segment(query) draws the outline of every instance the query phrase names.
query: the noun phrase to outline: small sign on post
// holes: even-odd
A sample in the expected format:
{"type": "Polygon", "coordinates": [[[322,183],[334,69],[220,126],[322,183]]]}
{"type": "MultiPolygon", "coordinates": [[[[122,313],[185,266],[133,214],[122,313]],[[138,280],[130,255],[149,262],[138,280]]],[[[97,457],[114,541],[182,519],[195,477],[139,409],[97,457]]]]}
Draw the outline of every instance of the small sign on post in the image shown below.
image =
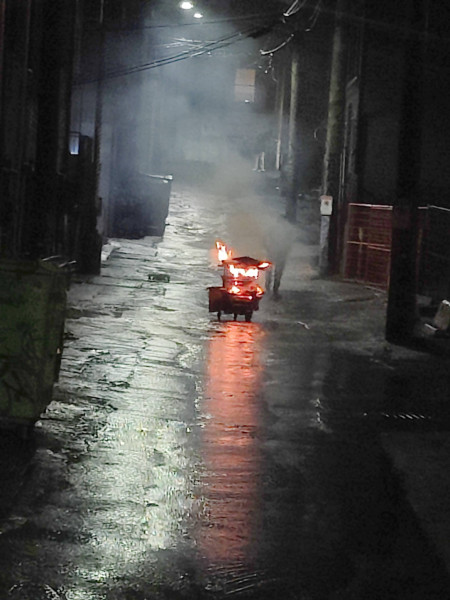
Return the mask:
{"type": "Polygon", "coordinates": [[[320,198],[320,211],[322,216],[331,216],[332,212],[332,206],[333,200],[332,196],[326,195],[321,195],[320,198]]]}
{"type": "Polygon", "coordinates": [[[327,274],[329,268],[328,259],[329,233],[332,210],[332,204],[333,200],[332,196],[326,195],[320,195],[320,211],[321,215],[320,232],[320,246],[319,265],[320,273],[324,275],[327,274]]]}

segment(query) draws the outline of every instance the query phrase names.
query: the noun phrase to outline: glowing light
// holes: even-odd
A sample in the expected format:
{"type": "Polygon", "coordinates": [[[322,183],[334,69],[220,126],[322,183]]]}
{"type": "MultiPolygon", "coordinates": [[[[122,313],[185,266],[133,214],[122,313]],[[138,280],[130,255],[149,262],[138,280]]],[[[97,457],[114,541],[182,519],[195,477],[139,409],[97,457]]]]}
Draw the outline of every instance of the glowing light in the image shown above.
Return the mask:
{"type": "Polygon", "coordinates": [[[253,267],[247,268],[237,267],[234,265],[229,265],[229,269],[231,274],[236,278],[240,277],[239,276],[247,278],[255,278],[255,280],[258,276],[258,269],[257,267],[253,267]]]}
{"type": "Polygon", "coordinates": [[[189,1],[182,1],[179,6],[184,10],[189,10],[193,8],[193,3],[189,1]]]}
{"type": "Polygon", "coordinates": [[[205,420],[205,425],[201,432],[201,452],[205,465],[203,480],[205,504],[208,508],[196,529],[196,539],[201,552],[211,564],[240,564],[243,568],[252,563],[251,547],[258,535],[261,512],[261,482],[264,472],[264,465],[257,436],[251,434],[258,431],[262,418],[259,393],[263,377],[264,330],[256,324],[225,322],[221,331],[216,333],[210,340],[206,364],[206,389],[201,410],[212,417],[205,420]]]}
{"type": "Polygon", "coordinates": [[[237,296],[243,301],[252,301],[256,298],[261,298],[264,294],[264,290],[256,282],[259,276],[259,271],[267,268],[271,266],[271,262],[265,261],[257,262],[257,260],[246,257],[235,259],[232,258],[232,250],[228,248],[224,242],[217,240],[215,243],[218,254],[218,258],[224,268],[224,272],[222,277],[223,285],[227,293],[237,296]]]}
{"type": "Polygon", "coordinates": [[[231,249],[227,248],[226,244],[220,241],[216,241],[216,247],[218,251],[218,260],[222,262],[223,261],[231,259],[232,255],[232,253],[231,249]]]}
{"type": "Polygon", "coordinates": [[[194,18],[199,19],[203,18],[203,14],[199,12],[195,12],[193,15],[194,18]]]}

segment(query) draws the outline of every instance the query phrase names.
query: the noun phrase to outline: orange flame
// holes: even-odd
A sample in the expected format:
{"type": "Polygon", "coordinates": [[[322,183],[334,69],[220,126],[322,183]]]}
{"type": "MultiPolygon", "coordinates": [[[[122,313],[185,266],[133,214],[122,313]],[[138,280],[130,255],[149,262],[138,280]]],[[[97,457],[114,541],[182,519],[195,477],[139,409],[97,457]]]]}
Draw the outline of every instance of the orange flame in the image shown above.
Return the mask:
{"type": "Polygon", "coordinates": [[[226,244],[221,241],[216,241],[216,247],[218,251],[218,259],[220,262],[231,259],[232,255],[232,251],[226,245],[226,244]]]}
{"type": "Polygon", "coordinates": [[[237,267],[233,265],[229,265],[229,270],[232,275],[236,278],[242,277],[255,278],[255,280],[258,276],[258,268],[256,267],[251,267],[247,268],[237,267]]]}
{"type": "Polygon", "coordinates": [[[232,257],[232,250],[223,242],[218,239],[215,243],[218,255],[218,260],[224,265],[223,285],[228,292],[243,299],[251,300],[256,297],[261,298],[264,294],[264,289],[255,283],[259,276],[259,271],[266,269],[272,265],[267,261],[263,261],[256,265],[249,266],[245,262],[240,264],[236,260],[232,261],[237,264],[230,264],[232,257]]]}

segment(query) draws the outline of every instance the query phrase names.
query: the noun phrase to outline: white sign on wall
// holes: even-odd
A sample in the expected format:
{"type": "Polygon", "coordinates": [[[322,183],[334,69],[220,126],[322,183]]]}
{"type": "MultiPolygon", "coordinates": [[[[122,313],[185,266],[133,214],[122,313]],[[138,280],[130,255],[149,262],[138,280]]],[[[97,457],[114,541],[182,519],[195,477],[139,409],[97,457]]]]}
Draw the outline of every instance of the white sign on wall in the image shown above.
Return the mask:
{"type": "Polygon", "coordinates": [[[332,204],[333,200],[332,196],[325,195],[321,195],[320,198],[320,211],[322,216],[331,216],[332,212],[332,204]]]}

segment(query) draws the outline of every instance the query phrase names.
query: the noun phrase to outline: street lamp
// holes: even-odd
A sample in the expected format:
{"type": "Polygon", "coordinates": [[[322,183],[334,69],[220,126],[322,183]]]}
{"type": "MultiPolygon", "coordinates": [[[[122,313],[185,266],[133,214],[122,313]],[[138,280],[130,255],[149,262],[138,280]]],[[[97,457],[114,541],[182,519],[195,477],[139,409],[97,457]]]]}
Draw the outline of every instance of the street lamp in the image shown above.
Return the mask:
{"type": "MultiPolygon", "coordinates": [[[[186,10],[190,10],[194,8],[194,3],[188,0],[185,0],[181,2],[180,1],[179,5],[181,9],[186,10]]],[[[196,10],[196,11],[193,15],[194,18],[199,19],[203,18],[203,14],[200,11],[196,10]]]]}

